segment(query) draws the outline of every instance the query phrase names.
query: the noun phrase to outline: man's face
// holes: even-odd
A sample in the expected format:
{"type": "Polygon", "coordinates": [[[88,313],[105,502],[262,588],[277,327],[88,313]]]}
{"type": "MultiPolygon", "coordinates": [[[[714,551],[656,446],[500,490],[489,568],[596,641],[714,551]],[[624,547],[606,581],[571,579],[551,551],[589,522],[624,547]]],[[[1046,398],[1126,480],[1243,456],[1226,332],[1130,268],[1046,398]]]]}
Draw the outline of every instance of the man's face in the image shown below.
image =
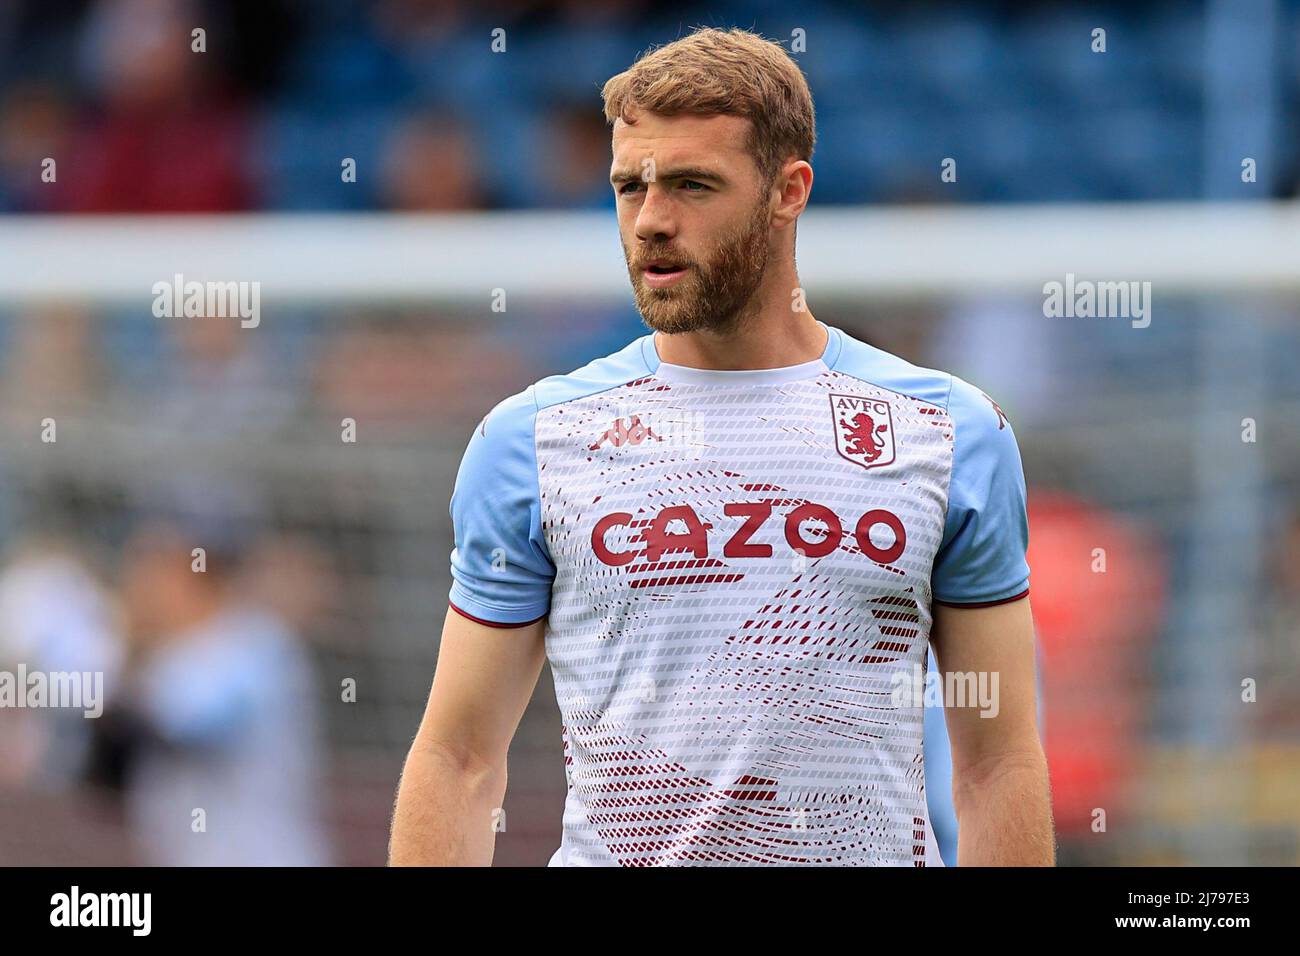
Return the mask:
{"type": "Polygon", "coordinates": [[[620,234],[638,309],[649,328],[669,334],[701,330],[725,331],[735,326],[761,284],[770,253],[771,227],[768,191],[746,146],[750,130],[749,120],[731,116],[663,116],[639,110],[631,115],[632,125],[619,119],[614,124],[611,181],[615,191],[620,234]]]}

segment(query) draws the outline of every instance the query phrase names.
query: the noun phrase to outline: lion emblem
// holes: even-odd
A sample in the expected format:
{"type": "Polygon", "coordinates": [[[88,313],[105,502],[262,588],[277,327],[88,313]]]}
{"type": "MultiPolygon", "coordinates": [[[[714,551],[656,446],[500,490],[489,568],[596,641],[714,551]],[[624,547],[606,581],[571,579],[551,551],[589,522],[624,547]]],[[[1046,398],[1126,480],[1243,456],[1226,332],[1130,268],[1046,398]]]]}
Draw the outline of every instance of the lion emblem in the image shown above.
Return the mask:
{"type": "Polygon", "coordinates": [[[846,430],[844,436],[846,447],[850,454],[863,456],[866,462],[876,462],[887,445],[883,437],[890,427],[886,424],[876,426],[872,416],[866,412],[858,412],[849,423],[841,418],[838,424],[846,430]]]}
{"type": "Polygon", "coordinates": [[[832,426],[838,452],[844,458],[868,469],[883,467],[894,463],[896,455],[893,415],[888,401],[861,395],[831,394],[832,426]]]}

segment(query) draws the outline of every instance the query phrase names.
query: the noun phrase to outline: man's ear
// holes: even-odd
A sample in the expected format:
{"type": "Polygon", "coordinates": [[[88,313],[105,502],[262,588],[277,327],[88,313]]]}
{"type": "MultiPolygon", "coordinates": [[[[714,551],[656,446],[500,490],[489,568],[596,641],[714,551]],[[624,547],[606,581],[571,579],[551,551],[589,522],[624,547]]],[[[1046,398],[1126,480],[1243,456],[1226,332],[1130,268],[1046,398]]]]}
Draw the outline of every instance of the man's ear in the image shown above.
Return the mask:
{"type": "Polygon", "coordinates": [[[773,183],[773,190],[776,196],[776,205],[773,212],[773,226],[784,227],[794,222],[805,208],[810,197],[813,178],[812,167],[807,161],[794,159],[786,163],[778,173],[773,183]]]}

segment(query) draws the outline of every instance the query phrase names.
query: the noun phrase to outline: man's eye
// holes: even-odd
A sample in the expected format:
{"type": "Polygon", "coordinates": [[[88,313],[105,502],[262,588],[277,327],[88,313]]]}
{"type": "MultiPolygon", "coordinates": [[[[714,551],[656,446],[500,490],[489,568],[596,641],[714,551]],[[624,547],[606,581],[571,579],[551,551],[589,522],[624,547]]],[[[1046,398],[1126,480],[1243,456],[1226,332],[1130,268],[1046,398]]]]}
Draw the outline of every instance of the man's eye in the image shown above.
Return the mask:
{"type": "Polygon", "coordinates": [[[704,184],[697,181],[686,180],[682,182],[683,187],[688,187],[688,191],[707,191],[708,187],[704,184]],[[689,187],[699,187],[696,189],[690,189],[689,187]]]}
{"type": "Polygon", "coordinates": [[[639,188],[641,184],[635,181],[629,181],[621,185],[618,190],[619,194],[624,195],[629,194],[630,192],[639,188]]]}

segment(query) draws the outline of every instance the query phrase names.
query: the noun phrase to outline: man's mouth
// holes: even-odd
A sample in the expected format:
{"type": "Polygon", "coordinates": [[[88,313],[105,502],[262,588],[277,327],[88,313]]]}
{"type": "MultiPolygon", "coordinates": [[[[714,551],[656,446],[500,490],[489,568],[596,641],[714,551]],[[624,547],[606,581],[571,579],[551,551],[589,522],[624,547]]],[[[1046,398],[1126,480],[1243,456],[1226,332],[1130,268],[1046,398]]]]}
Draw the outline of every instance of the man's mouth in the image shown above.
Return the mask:
{"type": "Polygon", "coordinates": [[[665,260],[654,260],[643,269],[643,276],[647,284],[656,288],[663,288],[674,284],[684,276],[689,267],[665,260]]]}

